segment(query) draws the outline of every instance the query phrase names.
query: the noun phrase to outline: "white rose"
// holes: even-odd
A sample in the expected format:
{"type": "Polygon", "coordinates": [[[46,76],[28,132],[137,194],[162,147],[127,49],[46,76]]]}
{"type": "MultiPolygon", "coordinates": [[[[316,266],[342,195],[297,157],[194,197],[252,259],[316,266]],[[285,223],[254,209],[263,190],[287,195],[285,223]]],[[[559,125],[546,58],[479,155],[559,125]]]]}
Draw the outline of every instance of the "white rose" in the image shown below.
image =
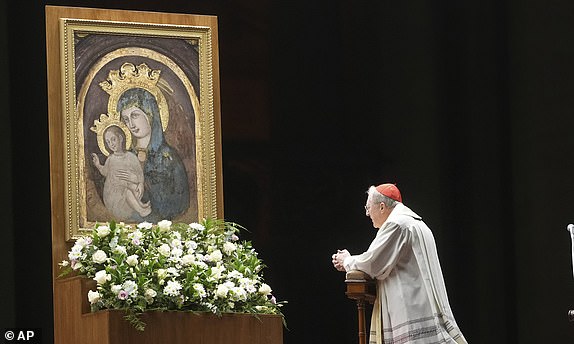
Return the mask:
{"type": "Polygon", "coordinates": [[[158,222],[158,227],[163,231],[165,231],[169,230],[172,224],[172,222],[168,220],[163,220],[158,222]]]}
{"type": "Polygon", "coordinates": [[[269,295],[272,291],[271,287],[268,285],[264,283],[263,283],[259,289],[258,292],[264,295],[269,295]]]}
{"type": "Polygon", "coordinates": [[[235,244],[231,242],[225,242],[223,245],[223,252],[228,255],[229,255],[234,251],[235,251],[237,247],[236,244],[235,244]]]}
{"type": "Polygon", "coordinates": [[[201,298],[205,297],[207,294],[203,285],[199,283],[195,283],[193,286],[194,290],[196,290],[201,298]]]}
{"type": "Polygon", "coordinates": [[[92,256],[92,261],[99,264],[103,263],[107,260],[107,256],[105,252],[101,250],[97,250],[92,256]]]}
{"type": "Polygon", "coordinates": [[[98,302],[100,300],[101,296],[99,293],[100,292],[90,290],[89,292],[88,290],[88,299],[90,303],[90,304],[94,304],[98,302]]]}
{"type": "Polygon", "coordinates": [[[190,254],[186,254],[188,255],[184,255],[181,260],[182,264],[185,266],[191,265],[195,260],[195,256],[190,254]]]}
{"type": "Polygon", "coordinates": [[[102,285],[111,280],[111,275],[109,274],[104,270],[99,270],[101,271],[96,272],[95,277],[92,279],[94,280],[100,285],[102,285]]]}
{"type": "Polygon", "coordinates": [[[145,290],[145,294],[144,295],[146,299],[152,299],[157,296],[157,292],[154,290],[150,288],[149,288],[145,290]]]}
{"type": "Polygon", "coordinates": [[[216,298],[225,298],[227,295],[229,291],[229,288],[224,284],[219,284],[216,290],[216,298]]]}
{"type": "Polygon", "coordinates": [[[138,263],[138,255],[134,255],[136,254],[129,256],[126,259],[126,263],[131,266],[136,266],[138,263]]]}
{"type": "Polygon", "coordinates": [[[223,256],[220,250],[218,250],[218,249],[214,251],[209,255],[210,261],[217,262],[222,260],[223,256]]]}
{"type": "Polygon", "coordinates": [[[97,235],[102,238],[110,234],[111,231],[109,227],[104,225],[102,225],[96,228],[97,234],[97,235]]]}
{"type": "Polygon", "coordinates": [[[171,250],[169,245],[165,244],[163,244],[158,248],[158,252],[163,255],[163,256],[168,257],[170,256],[170,252],[171,250]]]}
{"type": "Polygon", "coordinates": [[[152,228],[153,224],[148,222],[143,222],[137,225],[137,227],[141,229],[146,229],[148,230],[152,228]]]}

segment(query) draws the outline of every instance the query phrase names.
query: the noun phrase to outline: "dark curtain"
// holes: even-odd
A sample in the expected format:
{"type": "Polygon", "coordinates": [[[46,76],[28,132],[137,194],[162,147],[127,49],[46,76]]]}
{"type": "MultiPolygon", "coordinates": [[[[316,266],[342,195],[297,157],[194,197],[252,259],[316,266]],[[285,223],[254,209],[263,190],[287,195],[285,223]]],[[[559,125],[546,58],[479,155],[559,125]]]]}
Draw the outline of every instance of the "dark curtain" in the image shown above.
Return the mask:
{"type": "Polygon", "coordinates": [[[565,313],[574,306],[574,290],[567,223],[574,222],[572,169],[574,142],[571,138],[574,81],[573,2],[566,0],[536,1],[316,1],[146,1],[47,1],[25,2],[7,0],[2,46],[3,76],[5,112],[1,114],[6,163],[2,177],[10,182],[2,191],[5,239],[1,243],[5,258],[8,283],[1,284],[3,297],[12,300],[2,320],[9,326],[41,328],[46,343],[52,341],[50,211],[44,4],[218,15],[219,25],[225,216],[252,230],[243,237],[250,240],[268,266],[264,274],[278,299],[287,300],[285,344],[357,342],[355,305],[344,296],[344,276],[331,268],[330,255],[340,247],[358,253],[367,248],[375,232],[364,213],[365,191],[372,183],[397,182],[405,204],[421,215],[434,232],[451,303],[458,324],[470,343],[568,343],[574,341],[574,324],[569,324],[565,313]]]}

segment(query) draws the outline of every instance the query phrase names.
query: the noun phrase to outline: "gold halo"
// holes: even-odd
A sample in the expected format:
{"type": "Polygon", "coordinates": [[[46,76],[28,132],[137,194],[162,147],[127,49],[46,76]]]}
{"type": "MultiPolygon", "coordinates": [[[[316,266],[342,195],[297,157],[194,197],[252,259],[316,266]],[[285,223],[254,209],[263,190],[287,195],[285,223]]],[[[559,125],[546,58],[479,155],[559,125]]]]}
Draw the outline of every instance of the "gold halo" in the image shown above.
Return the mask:
{"type": "Polygon", "coordinates": [[[120,128],[124,133],[125,137],[124,144],[125,145],[124,149],[127,150],[131,147],[132,141],[131,133],[126,125],[122,121],[117,119],[120,116],[116,113],[112,114],[101,114],[100,119],[94,121],[94,126],[89,129],[97,134],[97,142],[101,152],[106,156],[109,156],[110,153],[107,149],[104,138],[104,134],[107,129],[112,126],[116,126],[120,128]]]}

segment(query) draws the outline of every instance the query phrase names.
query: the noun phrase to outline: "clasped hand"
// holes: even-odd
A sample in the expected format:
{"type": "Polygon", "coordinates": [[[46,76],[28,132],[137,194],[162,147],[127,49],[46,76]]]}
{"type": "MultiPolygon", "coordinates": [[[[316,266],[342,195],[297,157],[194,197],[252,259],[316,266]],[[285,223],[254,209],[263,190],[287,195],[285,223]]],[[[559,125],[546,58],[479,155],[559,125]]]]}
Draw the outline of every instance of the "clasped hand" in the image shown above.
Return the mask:
{"type": "Polygon", "coordinates": [[[339,271],[343,271],[344,273],[345,269],[343,263],[346,257],[350,256],[350,253],[345,249],[336,251],[338,252],[332,255],[332,260],[333,266],[339,271]]]}

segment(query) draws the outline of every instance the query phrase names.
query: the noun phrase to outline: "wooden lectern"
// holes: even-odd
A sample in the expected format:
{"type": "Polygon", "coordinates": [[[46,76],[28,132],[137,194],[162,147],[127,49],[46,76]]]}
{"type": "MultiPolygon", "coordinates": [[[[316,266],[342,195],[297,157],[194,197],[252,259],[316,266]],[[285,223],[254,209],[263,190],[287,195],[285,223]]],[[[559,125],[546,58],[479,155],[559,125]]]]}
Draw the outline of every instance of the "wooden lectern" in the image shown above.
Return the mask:
{"type": "Polygon", "coordinates": [[[365,273],[358,270],[353,270],[346,273],[346,296],[353,300],[356,300],[358,312],[358,328],[359,344],[366,344],[366,332],[365,309],[365,302],[371,303],[372,305],[376,297],[376,282],[365,273]]]}

